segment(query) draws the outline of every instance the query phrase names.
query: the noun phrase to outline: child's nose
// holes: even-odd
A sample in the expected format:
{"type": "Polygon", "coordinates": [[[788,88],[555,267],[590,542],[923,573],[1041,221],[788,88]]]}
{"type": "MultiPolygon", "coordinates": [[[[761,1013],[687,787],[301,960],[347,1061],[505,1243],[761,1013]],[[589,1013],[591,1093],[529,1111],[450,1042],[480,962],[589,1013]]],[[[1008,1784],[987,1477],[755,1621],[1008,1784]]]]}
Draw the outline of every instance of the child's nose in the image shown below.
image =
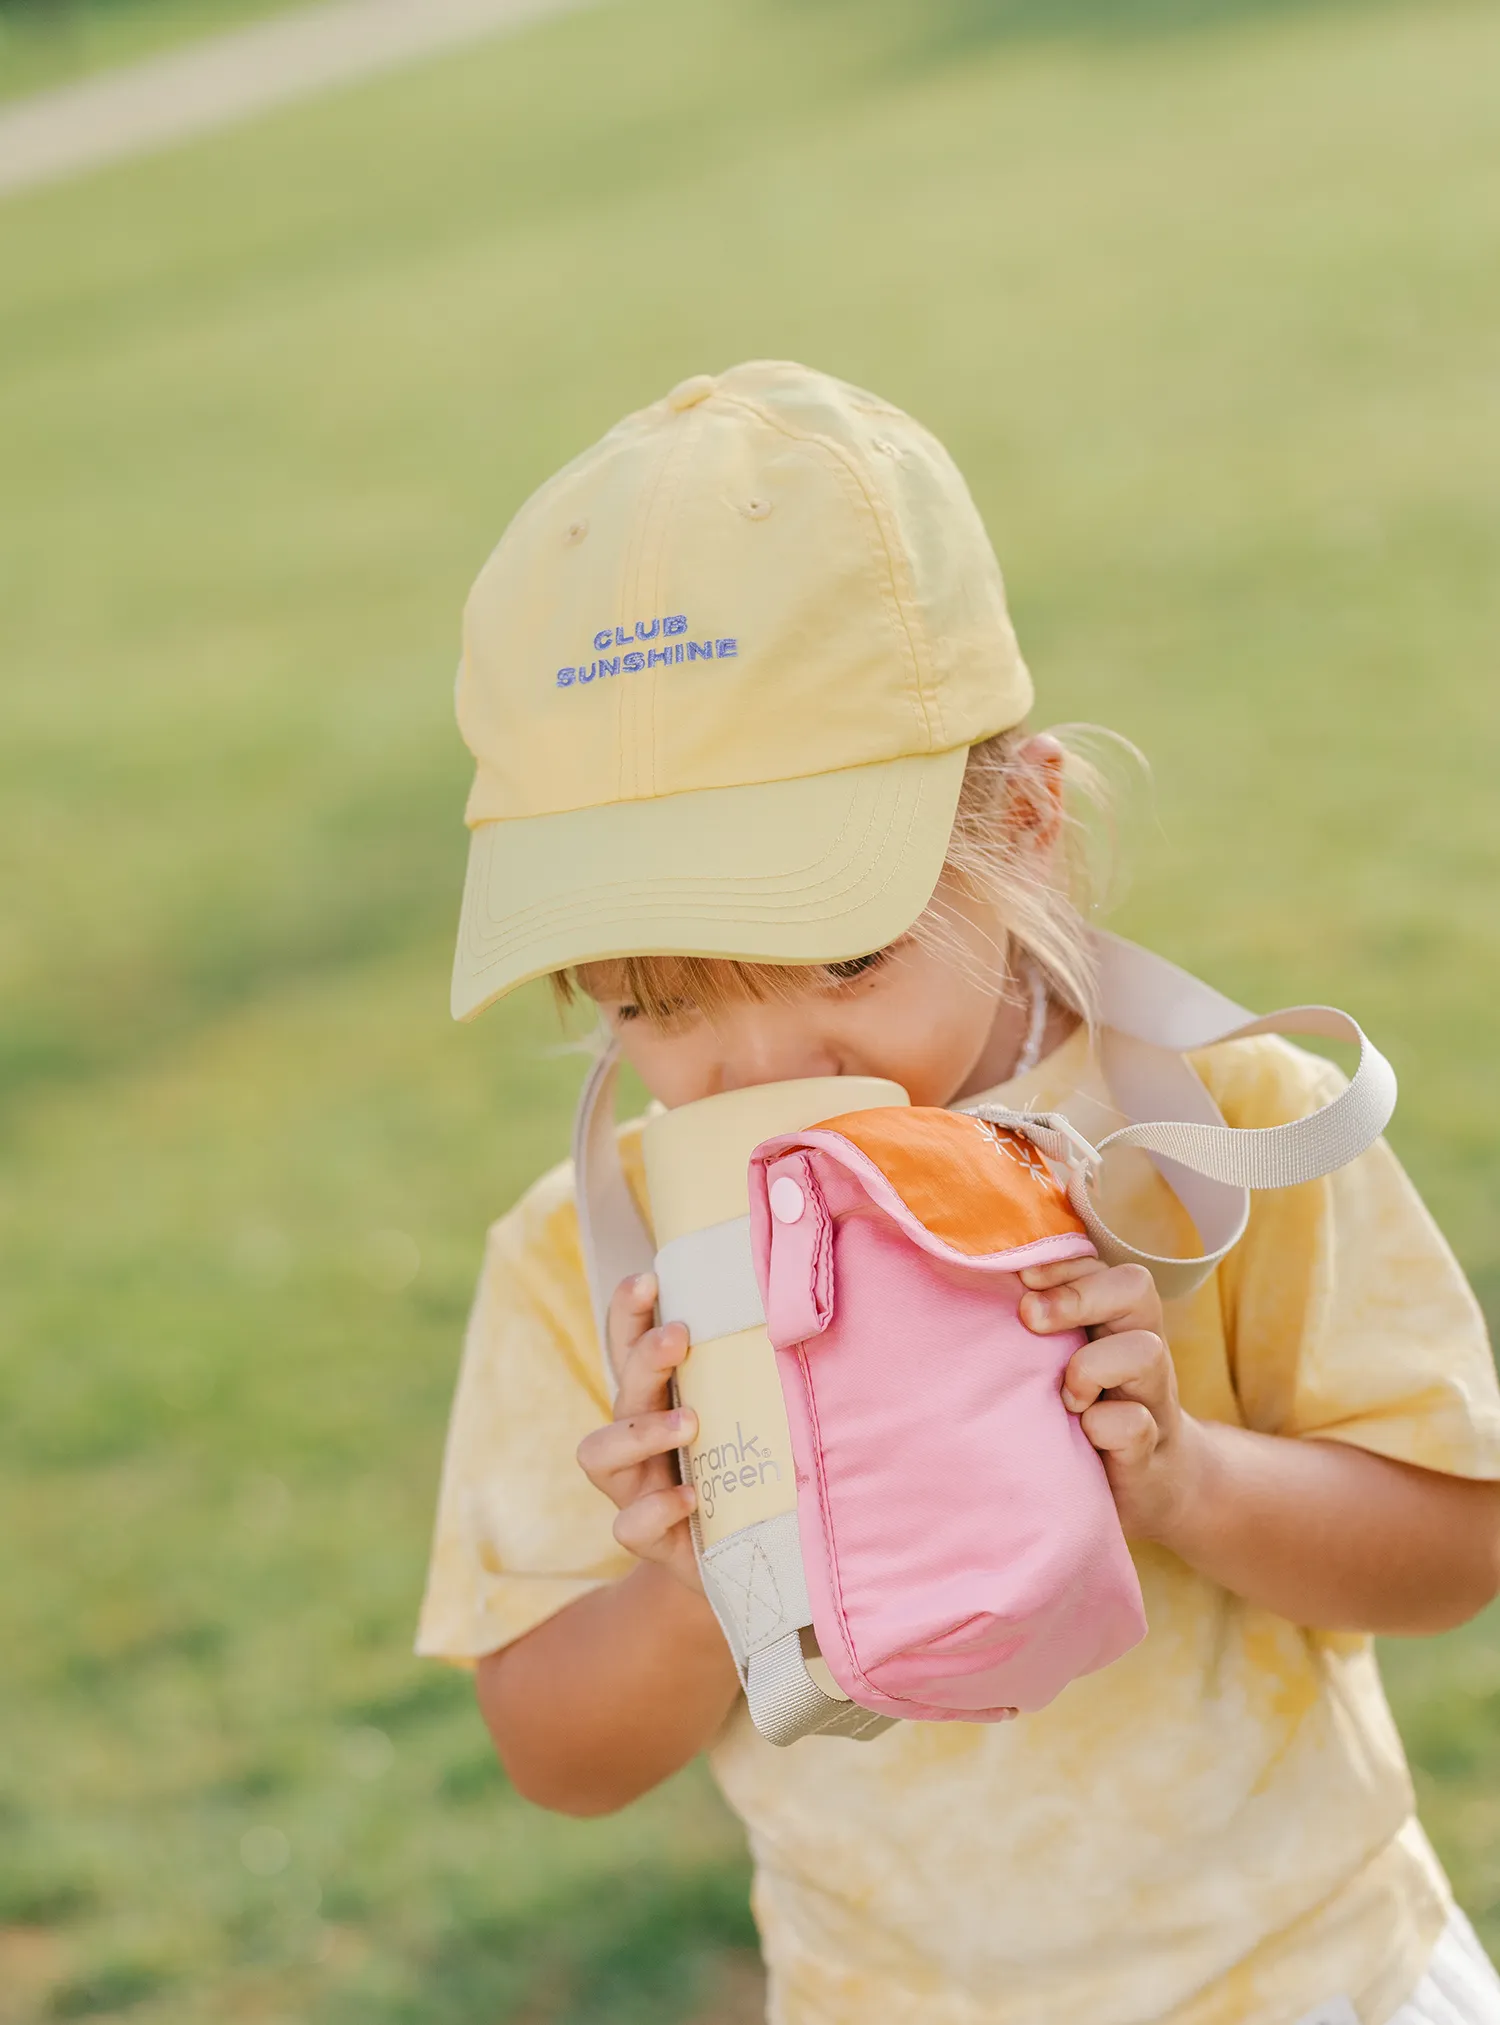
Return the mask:
{"type": "Polygon", "coordinates": [[[836,1075],[843,1071],[837,1051],[818,1037],[792,1033],[754,1032],[733,1038],[720,1065],[720,1088],[726,1090],[775,1082],[836,1075]]]}

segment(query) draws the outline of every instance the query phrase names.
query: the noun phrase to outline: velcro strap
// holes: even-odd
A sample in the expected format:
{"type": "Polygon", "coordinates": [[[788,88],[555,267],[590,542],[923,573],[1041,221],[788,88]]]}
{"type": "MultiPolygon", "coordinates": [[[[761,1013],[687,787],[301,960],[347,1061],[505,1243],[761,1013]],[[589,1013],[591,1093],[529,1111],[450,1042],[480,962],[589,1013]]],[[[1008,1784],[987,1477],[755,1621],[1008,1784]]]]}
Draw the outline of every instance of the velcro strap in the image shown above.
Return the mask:
{"type": "Polygon", "coordinates": [[[704,1584],[738,1661],[743,1664],[749,1657],[812,1622],[795,1510],[790,1511],[740,1529],[701,1553],[700,1568],[704,1584]]]}

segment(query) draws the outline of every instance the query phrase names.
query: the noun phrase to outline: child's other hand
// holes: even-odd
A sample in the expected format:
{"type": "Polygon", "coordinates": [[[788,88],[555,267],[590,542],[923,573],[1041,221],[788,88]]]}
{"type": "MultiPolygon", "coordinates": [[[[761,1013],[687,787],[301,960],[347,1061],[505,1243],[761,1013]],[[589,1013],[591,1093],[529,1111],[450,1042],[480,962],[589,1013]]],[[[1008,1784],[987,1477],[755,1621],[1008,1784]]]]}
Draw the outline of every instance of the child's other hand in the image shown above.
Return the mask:
{"type": "Polygon", "coordinates": [[[622,1281],[611,1301],[608,1317],[608,1352],[618,1380],[614,1419],[583,1438],[576,1456],[589,1480],[619,1508],[613,1529],[616,1540],[641,1560],[659,1563],[690,1588],[702,1594],[687,1518],[695,1505],[695,1491],[678,1481],[674,1452],[696,1434],[696,1417],[691,1409],[671,1407],[670,1376],[686,1357],[689,1337],[683,1325],[650,1326],[658,1286],[652,1274],[622,1281]]]}
{"type": "Polygon", "coordinates": [[[1197,1425],[1181,1408],[1157,1290],[1145,1267],[1125,1265],[1110,1267],[1095,1258],[1082,1258],[1024,1270],[1019,1315],[1035,1333],[1048,1334],[1083,1327],[1092,1339],[1072,1356],[1062,1378],[1062,1398],[1068,1410],[1078,1415],[1085,1434],[1102,1456],[1123,1528],[1129,1537],[1163,1539],[1171,1532],[1189,1495],[1197,1425]]]}

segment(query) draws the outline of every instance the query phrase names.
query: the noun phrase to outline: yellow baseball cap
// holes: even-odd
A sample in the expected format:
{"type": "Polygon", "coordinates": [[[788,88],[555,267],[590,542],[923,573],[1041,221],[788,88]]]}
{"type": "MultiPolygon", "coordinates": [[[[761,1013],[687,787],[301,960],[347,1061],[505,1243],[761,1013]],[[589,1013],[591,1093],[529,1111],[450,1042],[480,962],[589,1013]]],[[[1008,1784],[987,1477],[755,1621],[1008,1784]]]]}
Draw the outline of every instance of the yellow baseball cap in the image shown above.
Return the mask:
{"type": "Polygon", "coordinates": [[[472,833],[451,1004],[466,1020],[522,981],[574,964],[632,954],[684,954],[786,964],[840,961],[885,945],[907,930],[927,905],[944,864],[968,746],[1022,721],[1033,692],[1011,628],[997,559],[961,475],[938,441],[902,412],[838,380],[788,362],[755,362],[691,379],[620,423],[523,505],[476,580],[465,609],[457,718],[477,769],[465,816],[472,833]]]}

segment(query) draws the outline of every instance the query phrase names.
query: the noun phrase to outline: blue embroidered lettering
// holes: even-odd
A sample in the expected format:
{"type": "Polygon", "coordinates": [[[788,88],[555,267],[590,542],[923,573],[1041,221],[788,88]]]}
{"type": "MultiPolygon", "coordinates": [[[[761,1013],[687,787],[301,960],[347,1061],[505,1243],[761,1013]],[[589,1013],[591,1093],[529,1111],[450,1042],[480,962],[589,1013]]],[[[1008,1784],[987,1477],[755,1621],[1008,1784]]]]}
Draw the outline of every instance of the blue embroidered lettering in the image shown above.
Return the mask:
{"type": "Polygon", "coordinates": [[[701,660],[738,657],[738,637],[718,636],[700,641],[679,639],[688,629],[688,615],[681,613],[635,622],[628,628],[618,625],[593,634],[593,646],[601,657],[590,663],[558,669],[554,680],[560,689],[629,673],[701,660]],[[635,645],[659,638],[672,642],[643,652],[635,645]],[[625,654],[608,655],[604,650],[612,646],[631,648],[625,654]]]}

